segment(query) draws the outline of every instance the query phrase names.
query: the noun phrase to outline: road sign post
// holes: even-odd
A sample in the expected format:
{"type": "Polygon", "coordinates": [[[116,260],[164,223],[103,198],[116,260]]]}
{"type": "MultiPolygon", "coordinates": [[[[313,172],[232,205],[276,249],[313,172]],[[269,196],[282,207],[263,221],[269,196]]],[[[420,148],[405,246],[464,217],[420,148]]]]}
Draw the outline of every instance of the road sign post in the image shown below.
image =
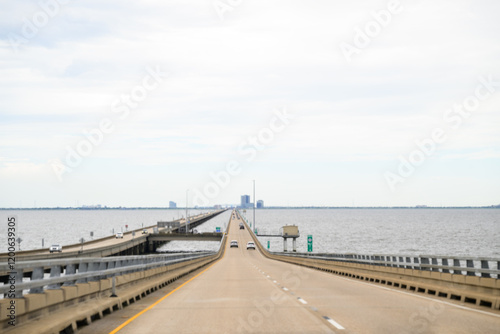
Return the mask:
{"type": "Polygon", "coordinates": [[[313,250],[313,239],[312,235],[308,235],[307,240],[307,248],[308,246],[307,250],[308,252],[312,252],[313,250]]]}

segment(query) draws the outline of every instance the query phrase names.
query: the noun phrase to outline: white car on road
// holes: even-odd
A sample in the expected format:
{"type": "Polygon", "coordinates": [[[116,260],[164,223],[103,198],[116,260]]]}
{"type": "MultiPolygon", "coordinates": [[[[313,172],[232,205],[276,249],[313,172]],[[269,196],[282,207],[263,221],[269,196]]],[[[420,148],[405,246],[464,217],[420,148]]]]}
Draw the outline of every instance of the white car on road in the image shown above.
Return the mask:
{"type": "Polygon", "coordinates": [[[50,246],[49,251],[50,253],[57,252],[62,252],[62,246],[59,244],[55,244],[50,246]]]}
{"type": "Polygon", "coordinates": [[[255,247],[255,243],[251,241],[250,240],[247,244],[247,250],[250,249],[255,249],[253,250],[257,249],[255,247]]]}
{"type": "Polygon", "coordinates": [[[117,232],[115,238],[118,239],[119,238],[123,238],[123,233],[122,232],[118,232],[118,234],[117,232]]]}

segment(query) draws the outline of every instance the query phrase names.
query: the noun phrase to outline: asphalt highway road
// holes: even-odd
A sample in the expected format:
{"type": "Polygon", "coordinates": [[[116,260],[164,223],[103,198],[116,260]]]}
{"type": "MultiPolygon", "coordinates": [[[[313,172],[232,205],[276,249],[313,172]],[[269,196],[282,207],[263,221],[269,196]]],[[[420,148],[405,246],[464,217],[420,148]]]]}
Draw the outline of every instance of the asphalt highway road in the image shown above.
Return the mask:
{"type": "Polygon", "coordinates": [[[248,229],[239,229],[240,219],[231,219],[226,252],[223,258],[186,282],[171,293],[159,297],[145,298],[132,315],[126,308],[91,324],[83,333],[257,333],[451,333],[500,333],[500,312],[449,301],[443,298],[429,297],[405,291],[345,278],[331,274],[267,259],[257,250],[246,250],[246,244],[251,238],[248,229]],[[230,240],[238,240],[239,248],[229,248],[230,240]],[[139,313],[148,307],[147,303],[156,305],[145,312],[139,313]],[[114,322],[114,329],[103,331],[110,328],[108,320],[114,322]],[[130,314],[120,318],[120,314],[130,314]]]}

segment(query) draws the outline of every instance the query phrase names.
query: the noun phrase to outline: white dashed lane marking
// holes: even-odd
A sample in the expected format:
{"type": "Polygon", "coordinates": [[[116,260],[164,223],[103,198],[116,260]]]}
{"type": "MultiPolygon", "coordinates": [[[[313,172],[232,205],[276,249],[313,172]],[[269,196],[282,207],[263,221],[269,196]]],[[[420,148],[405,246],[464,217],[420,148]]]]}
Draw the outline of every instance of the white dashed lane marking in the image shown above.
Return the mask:
{"type": "MultiPolygon", "coordinates": [[[[339,330],[343,330],[346,329],[334,320],[327,316],[323,316],[323,318],[333,326],[339,330]]],[[[305,305],[308,304],[306,300],[302,299],[301,297],[297,297],[298,301],[305,305]]],[[[288,291],[291,293],[289,294],[295,295],[295,293],[287,288],[283,286],[282,288],[284,291],[288,291]]],[[[317,308],[313,306],[310,306],[311,310],[318,312],[317,308]]],[[[267,274],[258,268],[257,268],[263,275],[267,274]]],[[[273,280],[273,283],[280,285],[276,280],[273,280]]],[[[271,275],[267,275],[268,276],[266,277],[271,279],[271,275]]]]}
{"type": "Polygon", "coordinates": [[[335,327],[340,330],[346,329],[345,328],[329,317],[325,316],[322,317],[335,327]]]}

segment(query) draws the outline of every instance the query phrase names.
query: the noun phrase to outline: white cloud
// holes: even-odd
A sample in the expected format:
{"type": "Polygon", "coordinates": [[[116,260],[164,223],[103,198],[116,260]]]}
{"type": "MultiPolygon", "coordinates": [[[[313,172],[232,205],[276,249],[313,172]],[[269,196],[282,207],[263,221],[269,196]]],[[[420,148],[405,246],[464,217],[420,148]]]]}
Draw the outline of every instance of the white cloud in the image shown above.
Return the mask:
{"type": "MultiPolygon", "coordinates": [[[[10,47],[6,34],[1,35],[0,60],[0,154],[4,168],[17,183],[24,184],[23,176],[41,173],[37,166],[54,158],[64,159],[67,145],[74,145],[84,137],[83,130],[96,127],[102,118],[111,117],[117,127],[87,159],[89,166],[102,166],[102,179],[120,167],[133,174],[133,166],[165,166],[194,164],[206,174],[235,155],[235,150],[243,140],[268,125],[273,108],[285,106],[297,115],[292,125],[280,134],[256,163],[291,161],[311,166],[317,163],[377,163],[394,160],[414,149],[415,141],[426,137],[435,127],[443,126],[443,112],[474,92],[479,76],[492,75],[500,81],[497,35],[500,25],[496,17],[500,4],[494,1],[401,2],[404,10],[348,64],[339,49],[340,41],[352,42],[355,26],[361,27],[372,19],[370,12],[385,8],[388,1],[345,3],[326,1],[246,1],[220,19],[210,1],[151,1],[136,3],[90,1],[69,3],[15,54],[10,47]],[[125,119],[120,121],[111,111],[111,103],[141,82],[146,66],[159,66],[171,75],[125,119]],[[22,165],[8,165],[10,159],[21,159],[22,165]]],[[[481,108],[458,129],[448,132],[449,137],[432,159],[452,158],[458,163],[470,159],[495,159],[500,139],[498,133],[498,95],[496,91],[495,96],[481,104],[481,108]]],[[[20,34],[24,17],[30,18],[40,7],[36,1],[9,5],[0,14],[1,31],[20,34]]],[[[290,165],[290,174],[299,177],[308,172],[290,165]]],[[[83,166],[74,171],[73,175],[89,173],[83,166]]],[[[368,195],[376,199],[379,188],[368,195]]],[[[187,184],[193,176],[178,181],[187,184]]],[[[152,172],[150,179],[160,177],[152,172]]]]}

